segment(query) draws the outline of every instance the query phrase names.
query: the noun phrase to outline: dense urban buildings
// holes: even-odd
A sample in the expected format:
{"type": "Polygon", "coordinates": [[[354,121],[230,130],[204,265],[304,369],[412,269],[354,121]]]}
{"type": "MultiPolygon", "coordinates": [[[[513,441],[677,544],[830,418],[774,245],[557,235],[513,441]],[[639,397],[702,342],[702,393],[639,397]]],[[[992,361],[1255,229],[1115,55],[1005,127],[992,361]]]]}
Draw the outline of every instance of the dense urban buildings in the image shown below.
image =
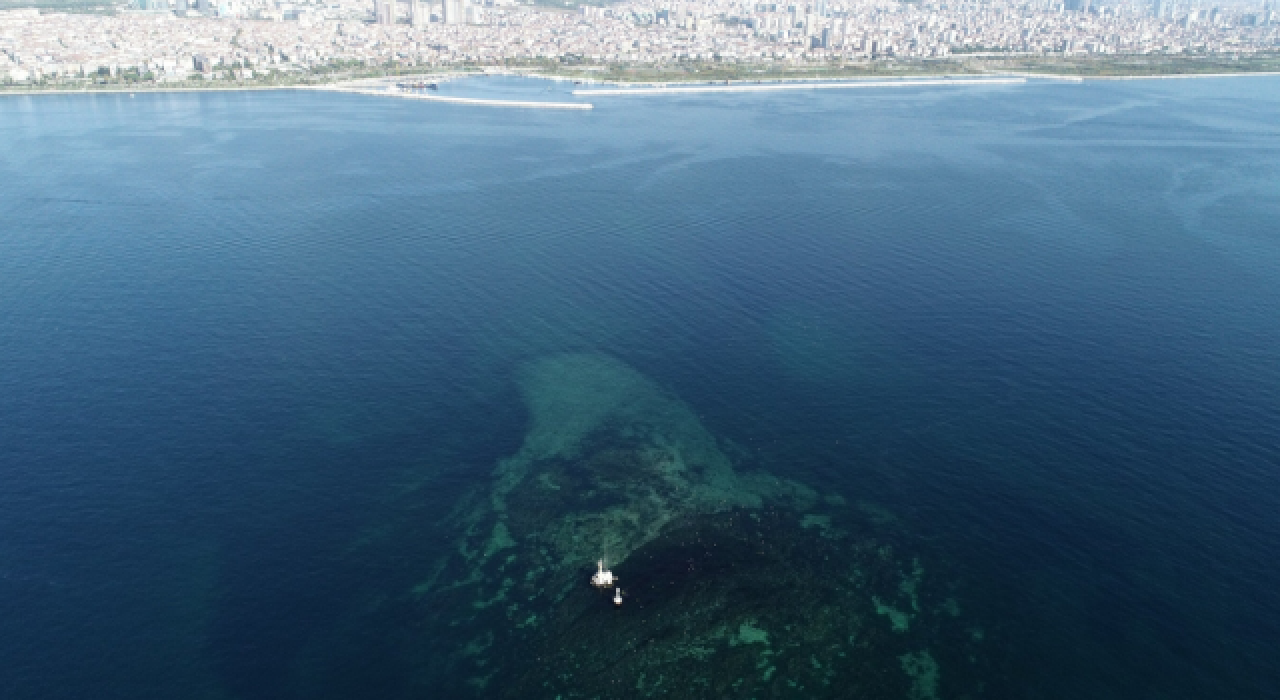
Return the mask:
{"type": "Polygon", "coordinates": [[[0,12],[0,81],[15,83],[50,79],[135,74],[162,82],[206,78],[245,78],[264,71],[307,71],[337,64],[443,67],[461,64],[504,65],[566,60],[598,64],[659,65],[683,61],[802,64],[822,62],[935,58],[958,54],[1041,55],[1110,54],[1246,54],[1280,49],[1280,4],[1208,5],[1186,0],[1106,3],[1089,0],[975,1],[904,3],[882,0],[851,1],[819,0],[789,4],[717,0],[694,2],[638,1],[572,10],[488,0],[482,5],[462,0],[333,0],[329,2],[273,2],[266,0],[137,0],[132,8],[111,15],[48,13],[25,9],[0,12]]]}

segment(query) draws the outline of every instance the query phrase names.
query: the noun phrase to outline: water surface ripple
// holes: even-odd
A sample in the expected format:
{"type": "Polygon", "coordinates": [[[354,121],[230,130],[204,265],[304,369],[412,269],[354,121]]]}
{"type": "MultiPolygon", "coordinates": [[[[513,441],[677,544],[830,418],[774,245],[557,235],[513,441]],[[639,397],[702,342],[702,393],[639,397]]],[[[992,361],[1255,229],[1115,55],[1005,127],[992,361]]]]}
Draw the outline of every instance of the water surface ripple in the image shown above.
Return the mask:
{"type": "MultiPolygon", "coordinates": [[[[986,636],[985,694],[1013,698],[1278,698],[1280,690],[1280,245],[1280,78],[869,91],[661,97],[599,103],[589,114],[521,112],[305,92],[9,97],[0,106],[0,695],[12,699],[413,697],[442,667],[405,651],[423,639],[460,649],[470,641],[418,618],[370,615],[382,601],[407,597],[457,545],[453,508],[519,448],[530,425],[517,380],[523,367],[566,352],[614,358],[690,407],[706,430],[762,468],[834,496],[891,531],[895,546],[953,585],[969,624],[986,636]]],[[[542,84],[494,77],[476,90],[516,97],[542,84]]],[[[962,673],[943,664],[937,694],[945,698],[962,673]]]]}

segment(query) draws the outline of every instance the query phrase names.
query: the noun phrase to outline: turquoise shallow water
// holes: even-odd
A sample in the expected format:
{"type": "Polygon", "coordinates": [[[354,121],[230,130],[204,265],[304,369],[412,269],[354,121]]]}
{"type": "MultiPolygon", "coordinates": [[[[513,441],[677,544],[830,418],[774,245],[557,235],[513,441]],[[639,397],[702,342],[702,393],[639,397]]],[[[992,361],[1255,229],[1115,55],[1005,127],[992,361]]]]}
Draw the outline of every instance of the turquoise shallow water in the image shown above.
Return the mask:
{"type": "MultiPolygon", "coordinates": [[[[1280,617],[1280,476],[1280,237],[1280,79],[1240,78],[966,89],[597,100],[591,113],[485,110],[346,95],[255,93],[13,98],[0,102],[0,691],[13,698],[153,697],[431,697],[431,688],[474,688],[440,652],[475,641],[441,617],[397,607],[458,545],[457,506],[520,449],[531,427],[527,369],[564,354],[611,358],[678,400],[731,455],[842,501],[884,528],[874,536],[953,590],[964,626],[983,630],[982,664],[963,670],[941,632],[928,647],[941,666],[938,697],[1275,698],[1280,617]]],[[[490,78],[475,94],[516,96],[545,89],[538,83],[490,78]]],[[[799,696],[781,663],[757,696],[799,696]]],[[[870,615],[871,639],[897,640],[891,615],[870,615]]],[[[870,696],[902,697],[908,686],[884,681],[870,696]]],[[[906,671],[890,654],[886,679],[906,671]]],[[[669,696],[710,696],[690,685],[669,696]]]]}

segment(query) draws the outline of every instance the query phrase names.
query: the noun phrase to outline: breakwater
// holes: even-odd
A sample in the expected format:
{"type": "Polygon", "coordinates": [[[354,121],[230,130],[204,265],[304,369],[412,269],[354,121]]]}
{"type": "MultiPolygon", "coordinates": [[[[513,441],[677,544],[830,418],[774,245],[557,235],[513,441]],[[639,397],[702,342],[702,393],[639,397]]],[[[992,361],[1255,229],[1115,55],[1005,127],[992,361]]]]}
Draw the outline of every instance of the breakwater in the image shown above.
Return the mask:
{"type": "Polygon", "coordinates": [[[594,109],[592,104],[583,102],[557,102],[535,101],[503,100],[446,96],[409,92],[398,90],[379,90],[359,88],[327,87],[321,89],[365,95],[430,101],[475,106],[535,109],[584,110],[594,109]]]}

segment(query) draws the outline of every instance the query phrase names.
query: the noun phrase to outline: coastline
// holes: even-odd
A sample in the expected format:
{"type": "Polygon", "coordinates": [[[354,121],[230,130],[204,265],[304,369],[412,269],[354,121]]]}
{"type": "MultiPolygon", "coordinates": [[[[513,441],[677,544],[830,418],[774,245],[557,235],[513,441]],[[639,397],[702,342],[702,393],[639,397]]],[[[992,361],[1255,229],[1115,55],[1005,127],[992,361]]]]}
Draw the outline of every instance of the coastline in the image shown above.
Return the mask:
{"type": "Polygon", "coordinates": [[[1155,80],[1201,78],[1219,78],[1280,76],[1280,71],[1259,71],[1253,72],[1244,71],[1235,73],[1208,73],[1198,74],[1194,73],[1174,74],[1139,75],[1093,76],[1080,76],[1082,80],[1155,80]]]}
{"type": "Polygon", "coordinates": [[[758,84],[688,85],[670,85],[659,87],[613,88],[574,90],[571,94],[585,96],[615,96],[758,92],[805,89],[845,89],[930,86],[963,86],[1023,84],[1028,79],[1019,77],[966,78],[929,79],[911,78],[829,82],[806,81],[802,82],[779,82],[758,84]]]}
{"type": "Polygon", "coordinates": [[[162,86],[150,87],[78,89],[0,89],[0,97],[9,96],[71,95],[109,95],[147,93],[212,92],[270,91],[275,90],[310,90],[326,88],[330,85],[236,85],[227,87],[166,87],[162,86]]]}
{"type": "Polygon", "coordinates": [[[371,88],[394,81],[427,77],[444,80],[486,76],[515,76],[562,82],[572,81],[585,85],[603,85],[611,87],[574,89],[571,94],[583,96],[597,95],[602,96],[752,92],[798,89],[825,89],[903,86],[973,86],[985,84],[1015,84],[1038,80],[1068,82],[1158,80],[1269,77],[1280,77],[1280,71],[1245,71],[1221,73],[1186,73],[1107,75],[1078,75],[1024,71],[993,71],[989,73],[942,73],[895,76],[878,75],[835,77],[806,77],[755,79],[643,81],[635,82],[491,68],[482,72],[436,73],[299,85],[267,85],[133,86],[129,87],[24,89],[0,87],[0,98],[11,96],[70,95],[109,95],[155,93],[274,91],[326,91],[480,106],[583,110],[593,108],[587,103],[546,102],[473,98],[391,92],[371,88]]]}

